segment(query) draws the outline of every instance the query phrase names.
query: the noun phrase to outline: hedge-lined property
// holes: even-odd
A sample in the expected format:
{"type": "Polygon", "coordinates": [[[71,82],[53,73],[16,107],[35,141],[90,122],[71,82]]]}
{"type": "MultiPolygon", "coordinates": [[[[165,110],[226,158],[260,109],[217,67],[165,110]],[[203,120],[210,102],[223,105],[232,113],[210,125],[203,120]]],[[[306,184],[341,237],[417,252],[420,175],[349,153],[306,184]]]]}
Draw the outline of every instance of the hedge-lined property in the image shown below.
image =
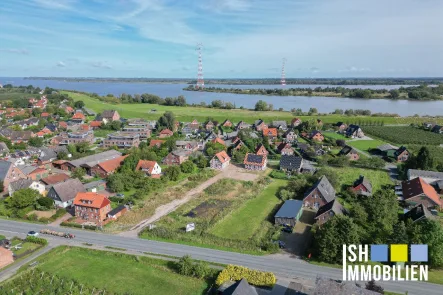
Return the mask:
{"type": "Polygon", "coordinates": [[[276,282],[276,278],[274,274],[270,272],[265,272],[256,270],[252,270],[245,267],[233,265],[229,265],[222,271],[221,271],[216,280],[216,285],[220,286],[225,282],[230,280],[232,281],[236,281],[240,280],[244,278],[251,284],[257,286],[261,286],[272,287],[276,282]]]}

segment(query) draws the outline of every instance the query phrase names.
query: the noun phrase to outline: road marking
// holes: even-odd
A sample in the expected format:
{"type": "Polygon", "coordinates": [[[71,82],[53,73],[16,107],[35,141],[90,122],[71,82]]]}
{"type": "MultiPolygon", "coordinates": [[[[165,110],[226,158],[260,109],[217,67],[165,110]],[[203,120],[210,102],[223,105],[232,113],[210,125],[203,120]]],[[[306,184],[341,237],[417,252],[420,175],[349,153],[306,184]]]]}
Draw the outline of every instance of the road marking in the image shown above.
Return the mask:
{"type": "Polygon", "coordinates": [[[23,234],[25,233],[11,231],[3,230],[0,229],[0,232],[16,233],[19,234],[23,234]]]}

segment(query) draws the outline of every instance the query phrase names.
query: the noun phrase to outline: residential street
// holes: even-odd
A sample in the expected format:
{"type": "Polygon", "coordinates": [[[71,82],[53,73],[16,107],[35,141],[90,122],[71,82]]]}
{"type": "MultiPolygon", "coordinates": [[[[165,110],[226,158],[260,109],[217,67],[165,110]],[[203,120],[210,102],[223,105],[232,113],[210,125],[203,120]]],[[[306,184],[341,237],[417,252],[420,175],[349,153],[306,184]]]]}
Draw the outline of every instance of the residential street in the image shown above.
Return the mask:
{"type": "MultiPolygon", "coordinates": [[[[335,279],[341,279],[342,273],[341,269],[325,267],[309,264],[301,260],[293,259],[286,256],[255,256],[231,252],[202,248],[170,243],[161,242],[101,233],[71,229],[65,230],[76,235],[75,242],[90,243],[96,245],[117,247],[140,252],[148,252],[179,257],[187,254],[196,259],[225,264],[237,264],[256,269],[274,272],[277,276],[285,278],[296,278],[315,279],[317,275],[321,275],[335,279]]],[[[383,282],[382,284],[386,290],[411,294],[424,294],[433,295],[441,294],[442,285],[419,282],[383,282]]],[[[0,234],[6,234],[9,236],[16,234],[25,234],[30,230],[38,231],[42,229],[51,227],[43,225],[4,220],[0,220],[0,234]]],[[[56,244],[69,244],[69,240],[60,237],[56,244]]],[[[4,276],[4,273],[0,273],[0,278],[4,276]]]]}

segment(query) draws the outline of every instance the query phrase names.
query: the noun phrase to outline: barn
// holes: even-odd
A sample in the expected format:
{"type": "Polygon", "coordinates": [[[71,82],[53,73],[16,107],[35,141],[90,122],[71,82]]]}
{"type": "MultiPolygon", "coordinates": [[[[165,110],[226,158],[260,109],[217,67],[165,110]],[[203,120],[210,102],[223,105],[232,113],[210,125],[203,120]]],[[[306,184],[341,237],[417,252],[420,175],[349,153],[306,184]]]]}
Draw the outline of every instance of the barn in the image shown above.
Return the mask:
{"type": "Polygon", "coordinates": [[[287,200],[278,211],[275,215],[274,217],[275,221],[275,225],[288,225],[292,227],[294,226],[301,216],[303,211],[303,202],[299,200],[287,200]]]}

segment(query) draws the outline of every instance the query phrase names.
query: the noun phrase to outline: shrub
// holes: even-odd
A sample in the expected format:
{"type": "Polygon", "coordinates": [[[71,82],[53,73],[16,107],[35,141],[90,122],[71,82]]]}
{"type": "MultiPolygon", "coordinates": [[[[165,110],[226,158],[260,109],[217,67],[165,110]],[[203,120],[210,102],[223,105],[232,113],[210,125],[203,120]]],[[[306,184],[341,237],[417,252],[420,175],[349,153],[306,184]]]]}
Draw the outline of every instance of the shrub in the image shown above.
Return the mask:
{"type": "Polygon", "coordinates": [[[50,208],[53,206],[54,202],[51,198],[46,197],[42,197],[38,199],[37,202],[40,206],[44,207],[49,209],[50,208]]]}
{"type": "Polygon", "coordinates": [[[270,272],[264,272],[256,270],[252,270],[245,267],[232,265],[228,265],[224,270],[220,272],[216,280],[216,285],[220,286],[221,285],[228,280],[235,281],[242,280],[240,279],[244,278],[251,284],[257,286],[263,286],[272,287],[276,282],[276,278],[274,274],[270,272]]]}
{"type": "Polygon", "coordinates": [[[29,215],[28,214],[27,219],[32,221],[36,221],[38,220],[38,216],[34,213],[29,215]]]}
{"type": "Polygon", "coordinates": [[[25,240],[26,241],[28,242],[37,244],[42,245],[47,245],[48,243],[48,241],[46,239],[32,236],[27,236],[25,240]]]}
{"type": "Polygon", "coordinates": [[[177,265],[177,270],[181,275],[192,276],[199,278],[204,278],[210,275],[211,271],[207,263],[201,262],[194,262],[189,255],[185,255],[177,262],[176,267],[177,265]]]}

